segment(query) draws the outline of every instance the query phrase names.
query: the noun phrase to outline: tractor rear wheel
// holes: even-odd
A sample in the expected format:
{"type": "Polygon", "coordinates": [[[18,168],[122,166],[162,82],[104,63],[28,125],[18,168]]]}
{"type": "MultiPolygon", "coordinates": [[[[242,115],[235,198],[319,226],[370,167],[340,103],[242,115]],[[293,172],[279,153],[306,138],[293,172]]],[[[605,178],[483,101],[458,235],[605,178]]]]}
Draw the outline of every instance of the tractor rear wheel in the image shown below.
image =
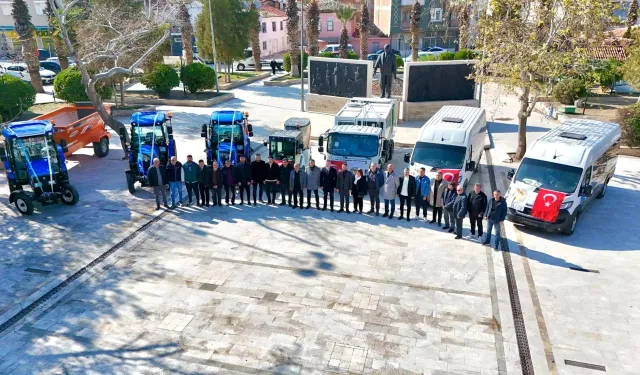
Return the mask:
{"type": "Polygon", "coordinates": [[[19,212],[23,215],[29,215],[33,214],[34,208],[33,199],[28,193],[23,192],[15,195],[15,205],[19,212]]]}
{"type": "Polygon", "coordinates": [[[126,173],[127,185],[128,189],[131,194],[134,194],[135,192],[135,182],[132,175],[130,173],[126,173]]]}
{"type": "Polygon", "coordinates": [[[75,187],[71,186],[73,185],[68,184],[62,188],[62,202],[67,205],[76,205],[79,200],[79,194],[75,187]]]}
{"type": "Polygon", "coordinates": [[[93,143],[94,151],[95,155],[99,157],[106,157],[109,153],[109,139],[106,137],[102,137],[99,142],[95,142],[93,143]]]}

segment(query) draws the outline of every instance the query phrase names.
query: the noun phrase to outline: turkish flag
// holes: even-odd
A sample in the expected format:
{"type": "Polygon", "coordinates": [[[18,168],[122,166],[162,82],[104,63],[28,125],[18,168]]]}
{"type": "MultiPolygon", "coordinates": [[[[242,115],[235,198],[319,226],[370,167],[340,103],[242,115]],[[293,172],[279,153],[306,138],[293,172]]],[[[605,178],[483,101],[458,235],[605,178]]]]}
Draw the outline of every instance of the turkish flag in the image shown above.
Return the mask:
{"type": "Polygon", "coordinates": [[[540,188],[531,211],[531,216],[541,219],[548,222],[555,222],[566,194],[550,190],[540,188]]]}
{"type": "Polygon", "coordinates": [[[458,181],[460,170],[456,169],[440,169],[439,171],[443,174],[443,179],[449,182],[452,182],[457,183],[458,181]]]}

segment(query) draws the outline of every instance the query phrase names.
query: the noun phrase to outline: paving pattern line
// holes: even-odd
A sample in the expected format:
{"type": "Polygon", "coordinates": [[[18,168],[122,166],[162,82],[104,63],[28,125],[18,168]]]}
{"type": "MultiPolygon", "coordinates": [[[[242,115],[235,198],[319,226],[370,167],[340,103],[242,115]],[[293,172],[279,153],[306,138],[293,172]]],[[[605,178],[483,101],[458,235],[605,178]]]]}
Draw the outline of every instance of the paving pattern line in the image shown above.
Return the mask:
{"type": "MultiPolygon", "coordinates": [[[[521,365],[523,375],[534,375],[534,370],[531,353],[528,341],[524,319],[518,291],[517,283],[506,236],[502,235],[500,246],[502,252],[507,282],[510,298],[510,302],[514,321],[514,325],[516,333],[516,337],[521,365]]],[[[497,190],[497,185],[494,167],[490,150],[486,150],[485,155],[489,169],[489,177],[492,191],[497,190]]],[[[504,233],[504,227],[503,225],[500,232],[504,233]]]]}

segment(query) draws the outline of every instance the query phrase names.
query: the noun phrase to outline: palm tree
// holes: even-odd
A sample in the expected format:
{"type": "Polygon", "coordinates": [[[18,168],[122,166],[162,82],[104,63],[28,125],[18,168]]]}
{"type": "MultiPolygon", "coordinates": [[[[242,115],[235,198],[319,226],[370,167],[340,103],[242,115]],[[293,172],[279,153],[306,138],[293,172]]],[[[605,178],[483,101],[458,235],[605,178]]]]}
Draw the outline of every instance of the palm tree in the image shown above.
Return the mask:
{"type": "Polygon", "coordinates": [[[54,14],[49,2],[47,2],[46,9],[46,13],[48,18],[49,28],[49,32],[53,40],[54,49],[60,66],[63,71],[69,67],[68,58],[68,54],[64,42],[61,37],[59,29],[57,26],[57,21],[54,14]]]}
{"type": "Polygon", "coordinates": [[[287,19],[287,31],[289,46],[290,62],[291,64],[290,73],[292,77],[300,77],[299,64],[300,57],[299,44],[300,41],[299,16],[297,1],[287,1],[286,9],[287,19]]]}
{"type": "Polygon", "coordinates": [[[355,14],[355,9],[349,6],[339,5],[335,12],[337,18],[341,21],[343,26],[340,37],[339,42],[339,50],[341,58],[348,58],[348,44],[349,38],[347,29],[347,25],[353,18],[355,14]]]}
{"type": "Polygon", "coordinates": [[[24,59],[27,65],[31,80],[33,86],[38,93],[44,93],[41,77],[39,71],[39,60],[37,54],[37,44],[35,38],[35,29],[31,21],[31,17],[27,5],[24,0],[14,0],[12,10],[12,17],[13,15],[15,29],[22,44],[23,53],[24,59]]]}
{"type": "Polygon", "coordinates": [[[361,44],[360,45],[360,60],[367,60],[368,50],[368,38],[370,30],[370,17],[367,2],[367,0],[363,0],[360,11],[361,15],[361,19],[358,26],[360,37],[361,44]]]}
{"type": "MultiPolygon", "coordinates": [[[[261,57],[261,48],[259,38],[260,29],[259,16],[257,17],[258,21],[254,25],[249,27],[249,36],[251,44],[254,63],[255,71],[259,72],[262,70],[261,57]]],[[[254,1],[250,5],[250,12],[258,12],[254,1]]]]}
{"type": "Polygon", "coordinates": [[[412,61],[418,61],[418,51],[419,41],[420,27],[422,8],[418,0],[416,0],[412,7],[410,17],[411,48],[412,52],[412,61]]]}
{"type": "Polygon", "coordinates": [[[185,58],[187,64],[193,64],[193,47],[192,43],[193,39],[193,26],[192,26],[188,8],[187,6],[190,1],[186,0],[181,3],[179,11],[180,22],[180,26],[182,42],[183,51],[185,58]]]}
{"type": "Polygon", "coordinates": [[[307,36],[309,47],[309,52],[311,56],[317,56],[319,48],[318,43],[319,34],[320,14],[319,7],[316,0],[311,0],[308,6],[307,11],[307,36]]]}

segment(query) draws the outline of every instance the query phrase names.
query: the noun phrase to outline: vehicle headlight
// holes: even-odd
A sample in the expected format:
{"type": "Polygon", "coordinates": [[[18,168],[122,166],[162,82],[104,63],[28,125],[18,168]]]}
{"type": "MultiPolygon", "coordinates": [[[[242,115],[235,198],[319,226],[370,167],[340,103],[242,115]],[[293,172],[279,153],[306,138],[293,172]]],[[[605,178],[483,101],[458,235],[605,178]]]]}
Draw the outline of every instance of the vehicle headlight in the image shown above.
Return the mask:
{"type": "Polygon", "coordinates": [[[569,202],[565,202],[561,204],[560,209],[568,209],[573,206],[573,201],[567,201],[569,202]]]}

